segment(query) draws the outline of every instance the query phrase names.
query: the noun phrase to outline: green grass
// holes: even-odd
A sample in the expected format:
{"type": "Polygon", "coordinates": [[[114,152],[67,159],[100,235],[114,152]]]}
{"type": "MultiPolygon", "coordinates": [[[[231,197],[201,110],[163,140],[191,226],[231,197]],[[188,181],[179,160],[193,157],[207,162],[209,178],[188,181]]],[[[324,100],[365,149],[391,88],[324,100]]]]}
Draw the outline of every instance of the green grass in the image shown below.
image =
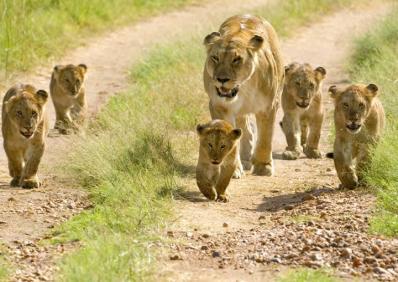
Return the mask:
{"type": "Polygon", "coordinates": [[[50,57],[56,57],[62,55],[67,48],[75,47],[93,33],[160,13],[166,10],[180,7],[185,4],[194,2],[196,0],[115,0],[111,1],[105,0],[69,0],[65,1],[57,0],[0,0],[0,73],[8,75],[15,71],[25,71],[33,66],[44,62],[50,57]]]}
{"type": "Polygon", "coordinates": [[[366,181],[372,186],[377,187],[378,205],[379,213],[371,220],[371,227],[373,231],[391,236],[398,236],[398,160],[397,156],[398,148],[398,114],[397,110],[398,104],[398,82],[397,78],[398,68],[398,5],[395,6],[390,15],[386,18],[373,30],[357,41],[355,51],[350,66],[351,74],[354,81],[366,83],[374,83],[378,85],[380,89],[380,98],[386,111],[387,119],[387,128],[380,143],[373,151],[373,156],[371,164],[365,174],[366,181]]]}
{"type": "Polygon", "coordinates": [[[281,277],[278,281],[281,282],[334,282],[339,281],[339,280],[331,275],[328,271],[321,269],[316,270],[305,268],[300,268],[288,272],[287,274],[281,277]]]}
{"type": "MultiPolygon", "coordinates": [[[[205,50],[201,43],[206,32],[210,32],[211,28],[203,27],[206,31],[179,42],[175,42],[157,47],[139,64],[132,68],[131,77],[134,83],[129,91],[111,98],[90,128],[86,136],[80,140],[73,140],[75,151],[69,155],[68,161],[62,167],[68,177],[78,179],[80,185],[87,189],[94,207],[76,216],[55,231],[54,243],[79,241],[82,247],[64,258],[60,264],[59,281],[131,281],[154,280],[153,273],[157,254],[154,247],[161,238],[162,230],[167,223],[174,193],[179,187],[179,179],[192,169],[192,158],[188,160],[197,149],[195,134],[183,134],[193,130],[198,122],[208,120],[208,99],[203,90],[202,79],[202,67],[205,56],[205,50]]],[[[297,26],[297,22],[290,19],[287,26],[280,15],[284,14],[287,7],[293,6],[299,9],[294,16],[300,18],[302,23],[315,19],[317,10],[313,0],[288,0],[281,6],[256,11],[271,20],[277,19],[276,29],[293,31],[297,26]],[[312,5],[312,13],[301,16],[300,11],[307,11],[307,3],[312,5]]],[[[325,12],[325,3],[331,8],[342,4],[332,1],[319,1],[319,12],[325,12]]]]}

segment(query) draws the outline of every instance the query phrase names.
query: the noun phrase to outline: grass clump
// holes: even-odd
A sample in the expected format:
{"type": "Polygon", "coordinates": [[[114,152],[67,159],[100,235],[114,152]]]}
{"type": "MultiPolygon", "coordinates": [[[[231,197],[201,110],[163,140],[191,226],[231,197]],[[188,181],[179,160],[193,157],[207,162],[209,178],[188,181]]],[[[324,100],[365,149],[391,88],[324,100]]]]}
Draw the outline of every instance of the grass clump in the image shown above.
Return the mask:
{"type": "MultiPolygon", "coordinates": [[[[194,135],[185,133],[193,130],[198,122],[209,119],[207,95],[203,91],[202,70],[205,53],[202,43],[204,34],[195,35],[180,42],[175,42],[155,48],[143,61],[132,69],[131,76],[134,83],[129,91],[112,97],[92,125],[85,138],[74,141],[75,151],[69,155],[68,161],[64,168],[69,176],[79,180],[80,184],[88,190],[94,208],[79,214],[56,230],[55,242],[81,241],[82,248],[64,258],[60,266],[59,280],[72,281],[123,281],[152,280],[151,272],[155,254],[153,247],[160,240],[159,235],[169,214],[174,191],[178,188],[178,177],[189,171],[191,163],[186,162],[184,158],[197,150],[194,135]]],[[[276,6],[275,8],[262,10],[264,16],[271,21],[284,11],[276,6]]],[[[303,12],[307,10],[306,3],[313,3],[314,0],[297,1],[288,0],[289,5],[298,5],[303,12]]],[[[284,24],[282,20],[276,27],[278,31],[284,24]]],[[[330,0],[330,8],[334,5],[330,0]]]]}
{"type": "Polygon", "coordinates": [[[377,188],[378,204],[379,212],[373,219],[371,223],[371,227],[373,231],[392,236],[398,236],[398,207],[397,203],[398,199],[398,160],[396,156],[398,151],[398,113],[396,110],[398,106],[398,81],[397,77],[398,69],[398,7],[396,4],[390,15],[386,18],[374,29],[357,41],[355,51],[352,57],[350,68],[353,80],[365,83],[374,83],[378,85],[380,89],[380,96],[387,115],[387,127],[380,143],[372,152],[372,160],[370,165],[365,173],[365,178],[368,183],[377,188]]]}
{"type": "Polygon", "coordinates": [[[193,0],[116,0],[112,1],[104,0],[70,0],[66,1],[54,0],[1,0],[0,5],[0,73],[8,75],[15,71],[24,71],[50,57],[62,55],[67,48],[76,47],[83,39],[93,33],[160,13],[193,2],[193,0]]]}
{"type": "Polygon", "coordinates": [[[321,269],[316,270],[307,268],[301,268],[290,271],[285,275],[278,280],[280,282],[334,282],[339,281],[339,280],[331,275],[328,271],[321,269]]]}

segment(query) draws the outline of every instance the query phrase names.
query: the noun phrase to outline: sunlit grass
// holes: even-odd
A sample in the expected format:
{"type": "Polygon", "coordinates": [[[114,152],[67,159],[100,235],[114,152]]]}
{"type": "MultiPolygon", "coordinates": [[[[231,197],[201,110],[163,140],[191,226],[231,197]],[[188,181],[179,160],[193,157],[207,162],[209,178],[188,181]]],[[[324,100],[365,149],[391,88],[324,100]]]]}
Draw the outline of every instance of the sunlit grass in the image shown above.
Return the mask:
{"type": "Polygon", "coordinates": [[[339,280],[331,275],[328,270],[320,269],[316,270],[307,268],[300,268],[298,269],[292,270],[290,271],[279,279],[278,282],[335,282],[339,281],[339,280]]]}

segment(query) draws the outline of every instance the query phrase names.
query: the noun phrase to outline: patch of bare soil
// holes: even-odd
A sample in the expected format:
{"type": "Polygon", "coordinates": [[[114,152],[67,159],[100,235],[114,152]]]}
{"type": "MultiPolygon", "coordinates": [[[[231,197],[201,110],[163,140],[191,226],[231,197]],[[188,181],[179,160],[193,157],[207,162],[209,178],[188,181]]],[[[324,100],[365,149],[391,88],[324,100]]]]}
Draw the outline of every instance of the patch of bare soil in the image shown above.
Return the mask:
{"type": "MultiPolygon", "coordinates": [[[[11,260],[16,270],[11,280],[26,281],[53,280],[55,259],[74,246],[43,246],[39,244],[42,239],[47,237],[53,227],[85,209],[91,206],[84,191],[80,190],[72,180],[60,178],[52,167],[62,157],[68,147],[73,147],[72,139],[67,137],[60,137],[55,134],[50,134],[48,141],[39,176],[44,183],[41,188],[32,190],[10,188],[6,154],[0,149],[0,240],[8,247],[11,260]]],[[[197,19],[201,21],[221,20],[228,15],[243,12],[268,3],[262,0],[235,1],[217,0],[207,4],[195,6],[149,19],[141,23],[127,27],[87,40],[86,45],[71,51],[64,57],[36,70],[29,74],[19,75],[6,82],[0,82],[0,90],[3,94],[14,82],[34,84],[37,88],[48,89],[52,69],[54,65],[71,63],[75,64],[84,63],[88,65],[88,77],[86,81],[86,92],[90,115],[94,115],[105,102],[108,97],[126,89],[129,82],[128,77],[129,69],[134,63],[138,62],[148,49],[159,43],[185,36],[191,32],[195,32],[201,24],[197,19]]],[[[54,110],[51,100],[48,105],[51,127],[54,123],[54,110]]]]}
{"type": "MultiPolygon", "coordinates": [[[[281,160],[280,157],[286,145],[284,135],[277,124],[274,140],[275,176],[269,178],[247,175],[242,180],[233,180],[228,190],[231,202],[224,204],[209,202],[199,193],[193,177],[187,180],[186,190],[176,202],[177,220],[168,229],[168,235],[178,242],[165,249],[162,272],[165,281],[227,281],[236,280],[259,281],[271,281],[276,280],[280,272],[291,266],[306,266],[314,268],[332,267],[338,276],[351,281],[355,275],[359,279],[398,280],[398,240],[393,240],[369,234],[369,219],[375,206],[375,197],[362,188],[354,191],[338,190],[339,183],[334,168],[333,161],[328,159],[312,160],[304,158],[294,161],[281,160]]],[[[360,11],[356,10],[343,10],[325,18],[301,30],[290,39],[282,42],[283,53],[287,55],[286,61],[308,62],[315,66],[324,66],[328,72],[324,88],[324,103],[328,112],[327,118],[324,123],[321,148],[325,152],[331,149],[328,138],[332,124],[331,113],[333,106],[327,95],[327,90],[330,85],[348,83],[348,75],[343,71],[351,51],[354,38],[368,29],[387,12],[388,5],[377,4],[360,11]]],[[[278,114],[277,123],[283,118],[281,109],[278,114]]]]}

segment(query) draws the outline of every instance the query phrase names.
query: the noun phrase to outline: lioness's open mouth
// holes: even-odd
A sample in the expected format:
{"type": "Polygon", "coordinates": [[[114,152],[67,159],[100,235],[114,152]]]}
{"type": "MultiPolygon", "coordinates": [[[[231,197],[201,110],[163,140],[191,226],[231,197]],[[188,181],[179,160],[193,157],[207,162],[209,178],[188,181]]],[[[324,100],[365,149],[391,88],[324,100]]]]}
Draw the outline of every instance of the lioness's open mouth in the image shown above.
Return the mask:
{"type": "Polygon", "coordinates": [[[296,102],[296,105],[301,108],[305,108],[309,107],[309,103],[303,103],[305,102],[302,103],[296,102]]]}
{"type": "Polygon", "coordinates": [[[33,134],[33,131],[32,133],[28,132],[24,132],[20,131],[21,135],[22,135],[26,138],[30,138],[33,134]]]}
{"type": "Polygon", "coordinates": [[[221,87],[220,89],[216,87],[216,89],[218,96],[228,98],[234,98],[237,94],[239,90],[239,88],[237,85],[236,87],[230,90],[226,90],[225,88],[221,87]]]}
{"type": "Polygon", "coordinates": [[[215,165],[219,165],[221,163],[218,161],[212,161],[212,164],[215,165]]]}
{"type": "Polygon", "coordinates": [[[346,125],[346,127],[349,131],[354,133],[358,132],[361,127],[361,125],[359,124],[349,124],[351,125],[346,125]]]}

